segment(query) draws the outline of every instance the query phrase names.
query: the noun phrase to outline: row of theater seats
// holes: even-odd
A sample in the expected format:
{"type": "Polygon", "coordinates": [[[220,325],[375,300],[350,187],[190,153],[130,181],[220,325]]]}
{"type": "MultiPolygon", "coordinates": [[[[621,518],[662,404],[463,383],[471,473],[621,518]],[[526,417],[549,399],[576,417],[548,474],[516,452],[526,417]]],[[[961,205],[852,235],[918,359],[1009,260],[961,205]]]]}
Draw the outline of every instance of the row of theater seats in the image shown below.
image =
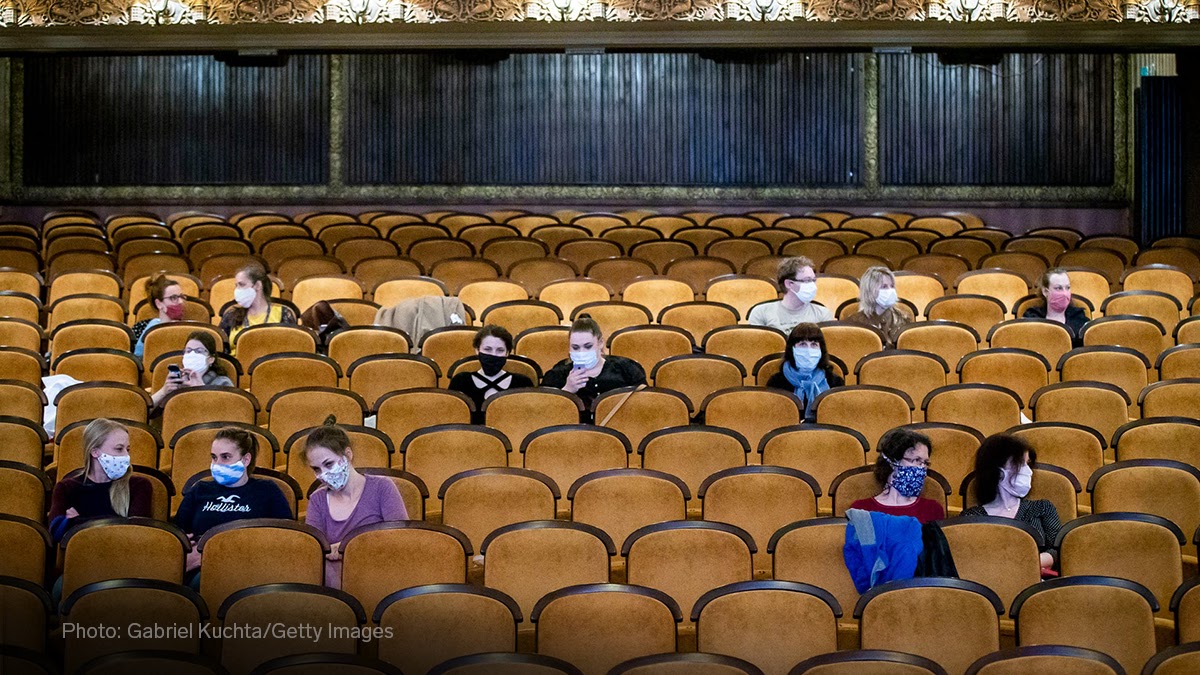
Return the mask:
{"type": "MultiPolygon", "coordinates": [[[[674,520],[637,528],[619,545],[597,526],[542,519],[518,491],[523,503],[489,515],[498,502],[464,504],[460,517],[497,524],[523,509],[519,522],[498,525],[481,541],[469,530],[414,521],[362,527],[342,540],[342,589],[321,587],[327,542],[317,530],[288,521],[243,521],[216,528],[195,544],[205,555],[199,593],[180,585],[187,538],[172,526],[146,519],[99,521],[75,529],[64,543],[63,630],[48,638],[55,612],[39,582],[13,575],[0,577],[7,644],[38,652],[62,638],[68,673],[95,658],[124,651],[153,649],[208,655],[233,673],[247,673],[272,658],[314,651],[358,653],[389,662],[404,672],[424,672],[448,658],[483,652],[531,652],[563,659],[586,673],[602,673],[630,658],[674,651],[722,654],[743,659],[765,673],[786,673],[803,660],[844,649],[891,650],[921,656],[938,665],[931,672],[964,673],[972,663],[1004,646],[1052,644],[1099,650],[1119,667],[1085,672],[1140,672],[1159,650],[1200,642],[1200,578],[1181,580],[1178,528],[1157,517],[1132,514],[1089,515],[1067,523],[1059,537],[1063,577],[1040,581],[1037,533],[1014,520],[985,517],[953,519],[942,524],[961,578],[924,578],[888,583],[859,595],[841,559],[847,521],[829,517],[787,523],[772,534],[764,551],[748,531],[727,523],[674,520]],[[203,640],[198,632],[147,639],[125,633],[102,640],[77,628],[152,623],[159,626],[247,627],[269,623],[326,626],[325,638],[253,639],[231,630],[218,640],[203,640]],[[329,625],[346,627],[343,637],[330,636],[329,625]],[[383,631],[361,640],[363,626],[383,631]],[[765,574],[755,567],[760,555],[767,563],[765,574]]],[[[22,544],[31,577],[40,573],[42,541],[14,530],[21,524],[0,518],[7,541],[22,544]]],[[[485,498],[509,476],[483,473],[467,479],[461,488],[485,498]]]]}
{"type": "MultiPolygon", "coordinates": [[[[357,462],[394,475],[413,513],[428,516],[427,526],[460,529],[461,540],[469,544],[454,556],[465,571],[446,583],[479,582],[499,593],[500,583],[488,585],[486,555],[482,569],[469,566],[470,556],[483,548],[489,533],[503,525],[491,508],[499,500],[488,497],[487,481],[520,482],[539,495],[537,511],[507,516],[506,522],[522,532],[524,529],[557,533],[593,521],[608,540],[614,556],[627,563],[615,548],[637,527],[610,531],[598,520],[579,515],[580,504],[588,502],[587,486],[596,487],[609,480],[654,480],[663,487],[670,486],[671,512],[653,522],[702,517],[707,520],[682,521],[679,525],[664,528],[683,532],[710,531],[730,522],[743,525],[746,537],[740,539],[749,551],[751,578],[729,577],[728,582],[748,582],[753,576],[812,583],[828,590],[844,608],[860,601],[842,596],[830,578],[791,578],[779,574],[779,547],[771,550],[772,535],[780,525],[797,521],[803,546],[814,546],[820,514],[839,513],[857,496],[867,496],[875,490],[866,467],[871,449],[883,430],[917,421],[925,432],[935,435],[935,465],[944,475],[931,475],[926,494],[947,503],[953,513],[963,501],[970,504],[970,462],[982,434],[1006,429],[1019,423],[1022,410],[1038,421],[1014,430],[1027,435],[1047,463],[1038,468],[1036,487],[1040,496],[1053,499],[1065,519],[1094,510],[1098,515],[1085,517],[1098,521],[1077,520],[1072,533],[1095,531],[1081,526],[1130,521],[1131,532],[1097,534],[1103,542],[1127,541],[1120,550],[1129,552],[1129,558],[1108,559],[1092,564],[1091,560],[1102,557],[1093,553],[1090,557],[1076,553],[1072,571],[1066,572],[1073,580],[1081,575],[1105,574],[1141,582],[1150,590],[1141,596],[1156,598],[1158,645],[1165,646],[1170,640],[1170,602],[1164,599],[1180,586],[1183,573],[1195,574],[1195,540],[1187,541],[1194,530],[1200,502],[1195,457],[1187,454],[1196,447],[1197,414],[1189,408],[1188,382],[1176,380],[1188,371],[1191,356],[1184,307],[1195,288],[1185,290],[1182,283],[1176,283],[1172,317],[1169,311],[1155,319],[1162,328],[1157,346],[1150,339],[1140,340],[1135,348],[1103,348],[1066,354],[1070,351],[1069,334],[1064,347],[1062,329],[1018,321],[998,328],[992,327],[1019,312],[1018,300],[1008,297],[1029,290],[1028,269],[1024,287],[1006,286],[1012,275],[987,271],[961,280],[967,282],[967,291],[958,286],[959,295],[936,301],[933,308],[925,304],[916,314],[937,319],[938,307],[1001,307],[1000,321],[974,319],[977,310],[954,316],[962,325],[922,321],[906,331],[903,340],[917,340],[900,345],[906,352],[884,352],[876,334],[848,326],[827,325],[831,353],[853,368],[844,367],[849,382],[859,384],[829,393],[818,406],[818,425],[795,426],[800,421],[796,400],[786,393],[728,386],[761,383],[778,367],[778,352],[782,349],[782,335],[748,327],[732,327],[747,314],[753,303],[778,297],[772,286],[767,297],[763,279],[726,279],[710,285],[707,271],[696,276],[690,285],[691,297],[680,294],[676,303],[670,292],[681,289],[666,282],[679,279],[635,279],[646,274],[635,260],[598,260],[591,271],[604,277],[606,267],[613,268],[616,282],[607,285],[573,278],[545,286],[536,294],[545,300],[547,290],[562,289],[562,301],[571,311],[548,302],[559,313],[553,320],[542,306],[523,297],[506,297],[513,284],[497,281],[494,269],[476,280],[471,273],[451,278],[449,272],[438,287],[437,280],[387,279],[400,298],[416,287],[435,294],[466,292],[466,299],[489,310],[502,303],[489,318],[504,317],[506,310],[517,316],[498,322],[528,320],[526,349],[517,348],[531,357],[523,366],[514,360],[514,367],[525,367],[535,374],[566,353],[564,329],[557,325],[583,304],[582,299],[594,299],[598,303],[584,310],[600,316],[615,354],[624,352],[643,363],[655,384],[662,388],[631,399],[630,409],[610,422],[611,430],[578,426],[582,405],[564,392],[513,392],[488,403],[483,415],[487,426],[480,427],[428,427],[433,422],[465,424],[471,421],[471,404],[447,391],[429,388],[444,383],[455,368],[472,367],[468,343],[471,329],[441,331],[419,343],[423,356],[409,354],[414,342],[400,332],[361,327],[343,334],[342,341],[362,343],[330,346],[331,359],[316,356],[316,341],[300,329],[244,331],[243,336],[255,338],[238,344],[238,359],[249,366],[243,374],[237,361],[226,361],[250,393],[222,392],[220,419],[213,418],[217,392],[188,391],[168,402],[162,433],[145,424],[149,415],[143,386],[157,386],[170,359],[178,360],[184,330],[191,331],[196,325],[162,326],[160,339],[150,335],[147,342],[163,340],[144,371],[117,365],[136,361],[120,352],[128,351],[128,334],[123,345],[115,338],[112,348],[116,352],[73,353],[71,359],[62,358],[78,349],[95,349],[100,342],[98,327],[115,329],[116,326],[86,325],[97,316],[92,307],[126,303],[111,320],[117,325],[129,320],[125,308],[136,305],[127,294],[139,285],[130,285],[128,261],[155,253],[138,252],[138,239],[153,239],[133,227],[155,224],[110,220],[100,237],[95,237],[96,223],[58,221],[43,239],[45,260],[60,262],[58,269],[34,269],[52,280],[46,288],[35,276],[36,290],[27,297],[12,289],[0,302],[67,302],[58,307],[58,319],[64,324],[82,319],[85,323],[62,327],[72,329],[57,336],[62,338],[57,352],[53,345],[55,333],[49,334],[52,368],[60,361],[68,372],[85,374],[80,379],[99,381],[78,386],[59,399],[59,438],[56,437],[54,463],[50,466],[60,478],[82,463],[82,449],[78,448],[83,424],[98,414],[134,420],[135,461],[145,475],[158,477],[156,516],[166,519],[175,485],[203,476],[211,436],[222,423],[237,420],[256,429],[272,452],[259,463],[275,467],[286,473],[269,477],[285,486],[301,512],[304,506],[302,485],[311,483],[311,472],[288,462],[291,453],[284,452],[316,418],[336,409],[340,420],[357,424],[373,411],[377,416],[375,429],[353,428],[357,462]],[[107,268],[125,275],[117,278],[87,271],[63,274],[64,256],[76,251],[64,237],[79,233],[126,250],[122,266],[107,268]],[[804,505],[804,512],[764,509],[762,503],[770,501],[769,482],[786,486],[774,499],[804,505]],[[327,389],[297,389],[294,375],[301,368],[326,378],[327,389]],[[709,296],[697,292],[717,290],[719,298],[723,283],[730,289],[727,303],[733,309],[714,319],[719,309],[709,296]],[[113,301],[78,297],[78,290],[106,289],[113,301]],[[572,517],[572,523],[560,520],[545,525],[522,528],[517,522],[572,517]],[[708,302],[677,307],[662,320],[668,305],[704,297],[708,302]],[[571,295],[606,285],[607,298],[571,295]],[[1118,367],[1140,354],[1144,380],[1137,376],[1137,368],[1118,367]],[[969,297],[976,283],[986,282],[982,301],[969,297]],[[755,486],[741,489],[750,497],[729,501],[729,494],[738,494],[735,483],[755,486]],[[1167,340],[1182,334],[1184,339],[1166,357],[1167,340]],[[1163,532],[1170,531],[1175,554],[1156,555],[1170,549],[1163,532]],[[1088,499],[1076,477],[1090,477],[1088,499]],[[592,471],[602,470],[604,481],[592,474],[592,481],[577,480],[592,471]],[[71,347],[66,338],[75,333],[84,347],[71,347]],[[80,317],[65,320],[63,310],[79,310],[80,317]],[[631,328],[620,335],[611,335],[621,327],[622,316],[631,328]],[[1037,368],[1029,365],[1038,362],[1046,381],[1038,382],[1037,368]],[[721,484],[727,485],[725,506],[721,507],[721,484]],[[397,391],[396,382],[419,388],[397,391]],[[76,366],[72,362],[79,357],[87,357],[86,365],[76,366]],[[695,345],[702,345],[706,354],[692,354],[695,345]],[[1132,518],[1110,512],[1141,512],[1132,518]],[[127,385],[105,383],[104,380],[125,380],[127,385]],[[629,302],[628,292],[646,305],[629,302]],[[1081,357],[1089,357],[1082,367],[1073,362],[1081,357]],[[1121,463],[1105,466],[1106,460],[1121,459],[1121,463]],[[1172,321],[1183,329],[1165,328],[1172,321]],[[78,226],[92,232],[63,229],[78,226]],[[58,240],[52,256],[48,246],[58,240]],[[762,467],[746,467],[745,464],[763,463],[762,467]],[[947,384],[967,382],[944,390],[947,384]],[[943,379],[931,374],[936,367],[943,379]],[[987,353],[978,348],[991,344],[987,353]],[[974,337],[969,343],[962,335],[974,337]],[[1006,300],[988,300],[987,296],[1006,300]]],[[[36,386],[5,383],[6,390],[22,401],[20,412],[1,422],[14,438],[27,439],[13,445],[20,448],[25,466],[6,465],[0,475],[19,488],[6,492],[11,509],[25,514],[4,518],[10,537],[24,537],[13,551],[36,550],[41,545],[25,543],[42,534],[39,531],[49,479],[40,474],[45,436],[38,433],[41,406],[36,386]]],[[[343,242],[328,245],[342,227],[342,233],[357,233],[346,238],[384,240],[383,228],[398,252],[411,253],[414,246],[431,233],[418,221],[397,222],[388,229],[363,213],[357,218],[377,229],[374,238],[341,217],[296,219],[308,233],[292,229],[293,224],[265,214],[264,222],[230,218],[256,254],[270,257],[281,265],[289,261],[291,247],[310,247],[313,240],[334,253],[353,250],[354,246],[377,246],[366,242],[342,249],[343,242]],[[406,244],[396,243],[405,237],[415,237],[406,244]]],[[[580,226],[594,226],[590,237],[566,249],[601,250],[616,239],[622,253],[630,253],[633,246],[673,250],[686,257],[679,264],[650,262],[651,273],[670,271],[667,265],[683,278],[681,271],[691,266],[704,269],[702,264],[718,257],[701,258],[697,254],[727,234],[719,226],[734,223],[713,223],[706,231],[683,232],[678,241],[661,243],[639,239],[650,234],[618,222],[618,229],[605,239],[607,221],[602,218],[579,220],[580,226]],[[689,237],[696,237],[705,246],[696,247],[689,237]],[[677,243],[692,244],[688,254],[677,243]]],[[[830,274],[821,278],[823,289],[840,289],[846,301],[851,301],[858,291],[853,279],[843,279],[832,274],[875,261],[862,256],[859,260],[833,260],[834,268],[818,255],[824,241],[862,243],[874,238],[853,232],[854,226],[835,229],[836,213],[823,223],[810,223],[816,232],[802,232],[798,242],[789,234],[754,232],[753,222],[744,231],[727,232],[772,241],[772,253],[782,253],[785,246],[791,246],[787,253],[808,253],[830,274]]],[[[1109,313],[1155,316],[1148,308],[1136,312],[1121,309],[1120,302],[1163,300],[1152,292],[1135,292],[1149,273],[1155,285],[1163,279],[1177,280],[1176,271],[1161,267],[1118,273],[1104,293],[1128,287],[1132,291],[1100,302],[1109,313]]],[[[964,578],[987,585],[1006,599],[997,611],[1012,609],[1007,598],[1027,585],[1013,586],[1012,567],[1006,564],[996,577],[987,577],[996,565],[979,562],[979,572],[960,570],[964,578]]],[[[470,227],[492,227],[487,223],[447,214],[445,228],[451,235],[482,236],[481,244],[472,250],[503,251],[508,242],[489,240],[504,229],[467,231],[470,227]]],[[[908,629],[896,642],[868,641],[867,615],[863,615],[863,641],[841,642],[840,647],[896,648],[907,652],[923,653],[915,642],[925,642],[928,636],[908,629]]],[[[1188,259],[1173,249],[1187,241],[1165,241],[1160,249],[1120,254],[1128,264],[1171,262],[1187,267],[1188,259]],[[1154,256],[1179,256],[1168,260],[1154,256]]],[[[937,244],[933,257],[921,252],[922,260],[909,262],[946,262],[954,258],[941,252],[970,239],[984,241],[1001,234],[981,227],[973,234],[936,233],[939,240],[946,234],[955,241],[937,244]]],[[[633,570],[615,564],[603,578],[580,578],[574,565],[570,567],[568,583],[626,581],[640,583],[633,570]]],[[[1004,259],[1015,267],[1020,254],[1047,243],[1036,238],[1014,244],[990,244],[992,251],[1000,247],[1004,259]]],[[[434,236],[432,241],[420,245],[416,253],[443,256],[442,247],[475,245],[461,237],[434,236]]],[[[1125,318],[1094,324],[1089,330],[1097,347],[1107,324],[1133,327],[1115,333],[1128,344],[1128,335],[1136,333],[1145,321],[1130,323],[1125,318]]],[[[660,554],[656,562],[675,567],[675,581],[697,576],[689,558],[660,554]]],[[[919,241],[923,237],[930,239],[920,246],[926,251],[936,243],[920,227],[908,228],[906,233],[885,223],[884,239],[903,240],[901,233],[919,241]]],[[[1086,254],[1088,249],[1106,242],[1110,248],[1125,246],[1124,240],[1093,240],[1064,245],[1063,253],[1038,256],[1053,260],[1069,251],[1086,254]]],[[[1121,663],[1136,672],[1138,659],[1154,652],[1141,645],[1121,652],[1121,663]]],[[[343,308],[361,307],[355,323],[369,323],[375,308],[351,297],[340,301],[343,308]]],[[[339,280],[320,275],[309,283],[315,290],[309,297],[337,297],[328,281],[339,280]]],[[[935,661],[955,663],[951,671],[961,671],[974,657],[940,652],[932,656],[935,661]]],[[[630,501],[608,494],[592,500],[593,508],[603,511],[630,501]]],[[[1088,643],[1069,635],[1047,641],[1124,650],[1128,645],[1088,643]]],[[[171,235],[183,242],[187,229],[204,223],[174,220],[171,235]]],[[[32,367],[12,369],[32,385],[46,369],[40,362],[34,376],[32,367]]],[[[1143,635],[1135,626],[1104,626],[1105,632],[1130,636],[1143,635]]],[[[681,645],[686,650],[696,648],[694,629],[686,621],[681,645]]],[[[30,355],[15,346],[0,353],[11,364],[30,355]]],[[[482,269],[477,260],[454,262],[442,270],[482,269]]],[[[640,582],[647,587],[670,586],[671,579],[642,576],[640,582]]],[[[524,594],[524,590],[512,589],[512,596],[530,605],[545,593],[524,594]]],[[[52,310],[47,318],[39,312],[32,323],[59,329],[52,310]]],[[[802,228],[804,221],[783,218],[760,224],[802,228]]],[[[760,259],[754,270],[769,276],[776,257],[760,259]]],[[[568,237],[553,248],[557,252],[580,233],[567,226],[560,233],[568,237]]],[[[840,553],[820,556],[820,562],[842,569],[840,553]]],[[[264,584],[272,581],[318,583],[306,578],[264,578],[251,581],[264,584]]],[[[292,299],[305,274],[300,273],[283,292],[292,299]]],[[[599,621],[608,616],[600,609],[587,609],[584,620],[599,621]]],[[[900,275],[901,286],[910,277],[915,284],[926,283],[929,274],[900,275]]],[[[220,239],[222,236],[195,229],[190,247],[209,236],[220,239]]],[[[719,545],[698,544],[700,553],[728,553],[719,545]]],[[[523,544],[515,549],[517,555],[537,555],[535,544],[523,544]]],[[[1086,286],[1084,271],[1072,271],[1073,286],[1086,286]]],[[[587,672],[604,672],[609,665],[589,662],[584,667],[587,672]]],[[[612,406],[613,396],[596,402],[597,418],[601,417],[605,405],[612,406]]],[[[388,594],[412,584],[412,580],[376,590],[388,594]]],[[[743,244],[739,241],[716,247],[714,253],[726,248],[726,256],[743,244]]],[[[390,560],[400,549],[376,551],[376,558],[390,560]]],[[[197,296],[219,289],[196,281],[197,296]]],[[[515,573],[519,584],[536,580],[537,574],[515,573]]],[[[980,636],[986,642],[992,630],[968,630],[969,637],[980,636]]],[[[46,563],[54,556],[44,555],[41,575],[35,583],[44,583],[46,563]]],[[[676,605],[686,611],[694,598],[677,599],[676,605]]],[[[843,621],[843,632],[859,628],[857,621],[843,621]]],[[[872,243],[857,253],[869,254],[871,247],[902,245],[872,243]]],[[[845,301],[823,297],[828,305],[839,308],[845,301]]],[[[29,274],[4,276],[28,284],[29,274]]],[[[245,255],[224,253],[233,256],[228,262],[242,264],[245,255]]],[[[1090,592],[1081,607],[1100,601],[1090,592]]],[[[1117,611],[1121,618],[1134,617],[1139,611],[1117,611]]],[[[233,575],[221,575],[216,584],[226,584],[233,575]]],[[[783,673],[796,662],[775,665],[783,673]]],[[[707,648],[700,633],[700,651],[721,651],[707,648]]],[[[498,566],[492,549],[491,568],[495,575],[498,566]]],[[[312,269],[297,262],[294,266],[303,273],[312,269]]],[[[830,524],[844,528],[844,520],[834,519],[830,524]]],[[[34,358],[47,344],[39,340],[34,358]]],[[[196,318],[207,324],[212,312],[196,318]]],[[[359,602],[369,612],[375,602],[359,602]]],[[[386,260],[399,260],[395,255],[375,256],[386,260]]],[[[512,242],[515,251],[529,242],[512,242]]],[[[670,648],[654,648],[643,652],[672,651],[670,648]]],[[[946,278],[957,278],[954,274],[937,271],[946,278]]],[[[379,283],[367,287],[377,292],[382,287],[379,283]]],[[[596,597],[598,592],[582,593],[584,597],[596,597]]],[[[437,593],[415,593],[417,596],[435,596],[437,593]]],[[[367,656],[379,656],[367,646],[367,656]]],[[[80,260],[101,258],[84,254],[80,260]]],[[[18,564],[27,563],[23,558],[12,558],[18,564]]],[[[870,227],[866,221],[849,224],[870,227]]],[[[494,649],[512,651],[506,644],[494,649]]],[[[846,304],[842,312],[851,311],[852,304],[846,304]]],[[[1001,636],[1012,629],[1001,626],[1001,636]]],[[[265,595],[273,599],[280,589],[265,595]]],[[[525,638],[529,638],[529,625],[525,624],[525,638]]],[[[747,271],[744,264],[732,271],[747,271]]],[[[979,655],[993,650],[980,648],[979,655]]],[[[532,615],[532,606],[522,616],[532,615]]],[[[543,231],[544,236],[557,231],[543,231]]]]}

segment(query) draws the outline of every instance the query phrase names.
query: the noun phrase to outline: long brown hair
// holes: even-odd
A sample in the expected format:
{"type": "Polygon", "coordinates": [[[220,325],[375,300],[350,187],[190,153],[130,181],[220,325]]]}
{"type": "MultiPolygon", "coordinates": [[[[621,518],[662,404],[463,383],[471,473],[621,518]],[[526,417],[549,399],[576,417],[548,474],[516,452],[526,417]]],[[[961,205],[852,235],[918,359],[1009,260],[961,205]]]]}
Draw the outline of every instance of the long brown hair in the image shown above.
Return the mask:
{"type": "MultiPolygon", "coordinates": [[[[266,269],[259,262],[250,262],[240,270],[252,283],[260,282],[262,286],[262,297],[266,302],[271,303],[273,284],[266,269]]],[[[248,309],[235,304],[232,309],[233,324],[238,325],[246,323],[248,313],[248,309]]]]}
{"type": "MultiPolygon", "coordinates": [[[[94,460],[98,461],[92,456],[91,452],[101,446],[111,434],[117,431],[124,431],[128,434],[128,428],[123,424],[104,418],[96,418],[86,426],[83,433],[83,440],[85,456],[83,480],[89,482],[94,460]]],[[[123,477],[110,481],[109,494],[110,503],[114,512],[119,516],[127,517],[129,513],[130,499],[130,478],[133,472],[131,467],[123,477]]]]}

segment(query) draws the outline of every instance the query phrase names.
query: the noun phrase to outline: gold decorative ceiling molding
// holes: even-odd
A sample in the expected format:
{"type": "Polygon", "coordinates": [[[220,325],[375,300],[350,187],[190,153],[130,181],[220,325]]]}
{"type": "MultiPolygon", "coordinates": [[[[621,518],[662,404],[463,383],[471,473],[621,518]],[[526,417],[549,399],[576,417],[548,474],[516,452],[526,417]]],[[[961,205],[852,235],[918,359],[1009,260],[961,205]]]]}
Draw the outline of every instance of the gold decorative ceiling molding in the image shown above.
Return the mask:
{"type": "Polygon", "coordinates": [[[1173,24],[1200,23],[1200,0],[454,0],[0,0],[0,28],[151,25],[202,25],[229,26],[275,24],[417,24],[507,22],[824,22],[866,21],[1013,24],[1055,22],[1078,24],[1144,23],[1173,24]]]}

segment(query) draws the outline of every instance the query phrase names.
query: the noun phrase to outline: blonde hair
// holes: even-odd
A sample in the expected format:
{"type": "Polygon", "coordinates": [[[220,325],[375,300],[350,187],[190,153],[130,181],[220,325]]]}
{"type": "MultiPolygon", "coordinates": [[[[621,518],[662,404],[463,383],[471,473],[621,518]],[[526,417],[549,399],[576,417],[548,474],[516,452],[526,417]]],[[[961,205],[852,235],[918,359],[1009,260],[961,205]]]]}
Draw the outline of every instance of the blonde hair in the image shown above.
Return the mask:
{"type": "Polygon", "coordinates": [[[874,266],[866,270],[860,280],[859,310],[872,317],[878,313],[878,296],[884,279],[890,279],[895,286],[895,277],[893,272],[884,266],[874,266]]]}
{"type": "MultiPolygon", "coordinates": [[[[128,428],[123,424],[104,418],[97,418],[85,426],[83,438],[85,456],[84,469],[84,482],[88,480],[91,474],[94,459],[91,452],[101,446],[113,432],[120,431],[128,432],[128,428]]],[[[130,478],[133,472],[131,468],[125,475],[112,481],[109,490],[110,503],[114,512],[118,515],[124,517],[128,517],[130,502],[130,478]]]]}

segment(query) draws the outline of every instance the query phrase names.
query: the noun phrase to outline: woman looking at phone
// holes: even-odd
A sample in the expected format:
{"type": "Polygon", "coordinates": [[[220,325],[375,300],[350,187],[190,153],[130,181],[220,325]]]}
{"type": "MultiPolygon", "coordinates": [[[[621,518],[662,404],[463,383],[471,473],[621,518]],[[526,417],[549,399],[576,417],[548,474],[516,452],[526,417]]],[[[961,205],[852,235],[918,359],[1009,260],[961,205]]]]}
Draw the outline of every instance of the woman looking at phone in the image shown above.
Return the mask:
{"type": "Polygon", "coordinates": [[[197,331],[189,335],[183,350],[182,368],[173,365],[168,368],[169,375],[164,385],[151,396],[155,408],[160,407],[167,396],[180,388],[204,386],[235,386],[216,359],[217,349],[215,340],[209,332],[197,331]]]}
{"type": "Polygon", "coordinates": [[[645,371],[637,362],[627,358],[603,354],[604,342],[600,326],[587,314],[581,314],[572,324],[569,335],[569,358],[557,364],[543,376],[542,386],[557,388],[580,397],[586,407],[590,407],[595,398],[601,394],[619,388],[646,384],[645,371]]]}

